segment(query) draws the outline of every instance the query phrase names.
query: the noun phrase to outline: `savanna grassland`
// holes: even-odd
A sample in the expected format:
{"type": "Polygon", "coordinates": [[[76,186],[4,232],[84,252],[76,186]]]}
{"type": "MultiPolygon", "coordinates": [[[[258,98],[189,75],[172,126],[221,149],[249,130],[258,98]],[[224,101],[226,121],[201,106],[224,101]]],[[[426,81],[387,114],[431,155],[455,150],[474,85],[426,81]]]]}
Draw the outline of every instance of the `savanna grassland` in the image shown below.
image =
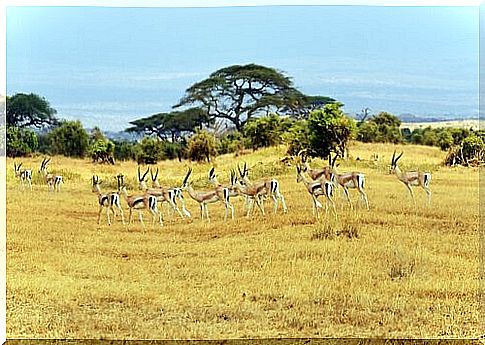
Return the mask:
{"type": "MultiPolygon", "coordinates": [[[[23,159],[23,166],[34,169],[34,192],[22,191],[13,176],[13,160],[7,160],[7,337],[166,339],[208,339],[260,337],[431,337],[448,338],[477,336],[483,330],[479,300],[479,169],[440,166],[445,154],[434,147],[406,146],[396,148],[405,152],[400,162],[401,169],[426,169],[432,171],[433,206],[428,209],[424,192],[416,189],[417,207],[413,205],[404,185],[387,172],[394,145],[354,143],[350,149],[351,159],[341,162],[340,171],[357,170],[366,173],[366,187],[370,204],[370,212],[358,205],[352,212],[340,195],[336,196],[339,219],[324,218],[317,222],[312,215],[310,196],[296,180],[295,168],[278,163],[285,151],[285,147],[262,150],[236,158],[231,155],[217,157],[215,164],[221,182],[228,182],[227,172],[238,162],[248,161],[253,179],[271,175],[278,178],[289,209],[288,214],[271,214],[271,202],[266,202],[267,217],[256,212],[250,219],[245,219],[242,198],[234,199],[237,219],[223,223],[223,205],[208,205],[212,222],[201,221],[198,205],[191,200],[186,201],[194,219],[186,221],[172,217],[164,206],[164,226],[151,225],[149,213],[145,213],[145,229],[136,218],[131,226],[123,226],[119,218],[109,227],[103,212],[100,226],[96,224],[98,205],[90,184],[92,173],[99,175],[103,192],[116,189],[116,173],[123,172],[129,179],[128,192],[135,192],[136,163],[123,161],[114,166],[93,165],[90,161],[52,157],[50,171],[64,174],[65,183],[60,193],[48,193],[37,172],[42,157],[23,159]],[[377,164],[369,160],[374,151],[380,154],[377,164]]],[[[193,188],[209,189],[206,176],[211,165],[166,160],[158,164],[161,185],[179,185],[189,165],[193,167],[193,188]]],[[[314,168],[323,162],[316,160],[310,163],[314,168]]],[[[357,201],[357,192],[351,191],[353,200],[357,201]]],[[[127,204],[122,200],[126,216],[127,204]]]]}

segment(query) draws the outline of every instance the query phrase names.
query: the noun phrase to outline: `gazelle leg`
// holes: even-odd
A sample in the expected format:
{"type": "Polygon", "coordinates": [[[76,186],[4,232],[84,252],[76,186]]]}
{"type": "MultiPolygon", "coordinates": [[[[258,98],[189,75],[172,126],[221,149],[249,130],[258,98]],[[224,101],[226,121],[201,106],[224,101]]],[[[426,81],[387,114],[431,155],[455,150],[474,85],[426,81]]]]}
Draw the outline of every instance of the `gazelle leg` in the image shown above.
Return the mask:
{"type": "Polygon", "coordinates": [[[432,194],[430,189],[428,188],[424,188],[425,191],[427,195],[428,199],[428,205],[431,206],[431,202],[432,194]]]}
{"type": "Polygon", "coordinates": [[[140,210],[138,211],[139,217],[139,219],[143,227],[145,226],[144,221],[143,223],[142,211],[140,210]]]}
{"type": "Polygon", "coordinates": [[[288,210],[287,207],[284,196],[279,192],[278,191],[279,198],[282,204],[284,213],[287,213],[288,210]]]}
{"type": "Polygon", "coordinates": [[[366,209],[369,210],[369,208],[368,199],[366,194],[362,189],[358,191],[361,195],[361,199],[362,198],[366,206],[366,209]]]}
{"type": "Polygon", "coordinates": [[[97,222],[99,226],[100,223],[100,219],[103,207],[104,206],[100,205],[98,215],[97,222]]]}
{"type": "Polygon", "coordinates": [[[133,210],[131,207],[129,210],[129,224],[133,223],[132,222],[132,216],[133,210]]]}
{"type": "Polygon", "coordinates": [[[125,225],[124,214],[122,208],[119,206],[117,206],[120,212],[121,217],[123,225],[125,225]]]}
{"type": "Polygon", "coordinates": [[[273,213],[276,213],[277,212],[278,204],[278,198],[273,194],[272,193],[272,197],[274,205],[273,209],[273,213]]]}
{"type": "Polygon", "coordinates": [[[351,200],[350,197],[349,192],[347,187],[344,187],[343,189],[349,203],[351,209],[353,209],[353,205],[351,200]]]}
{"type": "Polygon", "coordinates": [[[203,203],[200,203],[201,218],[203,221],[204,217],[204,208],[203,203]]]}
{"type": "Polygon", "coordinates": [[[106,212],[108,223],[108,225],[111,225],[110,214],[109,215],[110,209],[110,207],[106,207],[106,212]]]}
{"type": "Polygon", "coordinates": [[[205,202],[204,207],[205,211],[207,220],[208,220],[209,223],[210,221],[208,209],[208,206],[205,202]]]}
{"type": "Polygon", "coordinates": [[[410,194],[412,198],[414,205],[416,205],[416,203],[413,191],[411,186],[407,184],[406,183],[406,187],[407,187],[410,194]]]}

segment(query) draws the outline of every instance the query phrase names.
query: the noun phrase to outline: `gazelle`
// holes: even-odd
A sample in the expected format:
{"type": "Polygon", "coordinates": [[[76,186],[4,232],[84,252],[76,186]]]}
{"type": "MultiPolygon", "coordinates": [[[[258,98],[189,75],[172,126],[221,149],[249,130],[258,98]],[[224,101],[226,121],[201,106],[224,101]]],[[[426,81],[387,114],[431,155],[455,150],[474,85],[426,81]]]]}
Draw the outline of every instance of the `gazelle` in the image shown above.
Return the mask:
{"type": "Polygon", "coordinates": [[[313,215],[316,215],[319,219],[319,208],[322,208],[322,204],[318,200],[318,196],[324,195],[326,199],[325,208],[325,213],[328,214],[328,204],[330,204],[336,219],[337,215],[335,207],[335,203],[332,198],[333,192],[333,183],[329,181],[322,180],[312,181],[307,180],[303,174],[303,170],[301,166],[297,165],[296,169],[297,171],[297,183],[302,182],[305,186],[309,194],[311,195],[313,203],[312,204],[313,215]]]}
{"type": "Polygon", "coordinates": [[[192,168],[189,169],[183,181],[182,185],[182,189],[188,192],[189,196],[199,204],[201,212],[201,219],[204,219],[204,214],[205,212],[206,219],[210,222],[209,214],[208,209],[208,204],[217,202],[222,200],[216,191],[200,192],[196,192],[191,185],[189,181],[189,178],[192,172],[192,168]]]}
{"type": "MultiPolygon", "coordinates": [[[[159,188],[148,188],[145,179],[149,171],[149,169],[142,175],[139,166],[138,169],[138,188],[143,191],[147,194],[155,196],[158,202],[162,203],[167,202],[170,206],[173,211],[178,213],[181,218],[185,218],[184,217],[178,208],[175,202],[176,193],[173,189],[159,188]]],[[[188,214],[190,218],[190,213],[185,210],[188,214]]]]}
{"type": "Polygon", "coordinates": [[[209,182],[214,185],[214,188],[220,200],[222,200],[225,206],[225,212],[224,221],[228,220],[227,219],[228,209],[232,210],[231,211],[231,218],[234,219],[234,207],[230,201],[230,197],[238,196],[239,194],[234,188],[226,186],[221,185],[218,180],[215,174],[215,169],[213,166],[209,172],[209,182]]]}
{"type": "Polygon", "coordinates": [[[24,190],[25,185],[27,185],[30,189],[32,192],[32,170],[28,169],[25,169],[21,170],[21,167],[23,163],[18,164],[17,166],[15,162],[14,163],[15,178],[19,178],[21,190],[24,190]]]}
{"type": "Polygon", "coordinates": [[[106,208],[106,213],[109,226],[111,223],[109,212],[110,210],[113,214],[114,218],[116,215],[114,208],[115,206],[120,212],[121,217],[123,225],[125,224],[123,211],[120,204],[120,197],[119,192],[113,192],[106,194],[102,193],[100,187],[100,183],[98,175],[93,175],[92,180],[92,192],[96,194],[98,198],[99,208],[97,223],[100,224],[100,219],[103,208],[106,208]]]}
{"type": "Polygon", "coordinates": [[[257,186],[249,185],[239,182],[236,175],[234,171],[231,171],[231,185],[234,190],[241,195],[245,196],[249,203],[247,210],[247,214],[246,217],[249,217],[251,212],[254,208],[254,204],[255,202],[264,217],[265,214],[262,193],[266,193],[264,186],[257,186]]]}
{"type": "Polygon", "coordinates": [[[339,155],[336,155],[333,160],[331,160],[331,170],[335,180],[343,189],[352,210],[353,208],[352,201],[351,201],[348,188],[357,189],[360,195],[366,206],[367,210],[369,210],[368,198],[364,190],[365,174],[356,171],[344,173],[341,174],[337,172],[335,163],[339,155]]]}
{"type": "Polygon", "coordinates": [[[157,214],[158,216],[161,227],[163,225],[162,214],[158,211],[157,204],[157,199],[155,196],[147,194],[141,195],[128,195],[124,181],[124,177],[121,173],[117,176],[118,182],[118,193],[122,194],[128,205],[130,211],[129,216],[129,225],[132,221],[132,216],[133,210],[137,210],[139,215],[139,219],[144,227],[144,224],[142,214],[142,209],[148,209],[153,216],[152,223],[153,225],[155,222],[157,214]]]}
{"type": "Polygon", "coordinates": [[[312,180],[317,180],[323,178],[328,181],[331,181],[332,178],[331,159],[329,155],[329,165],[324,167],[320,169],[314,169],[310,168],[309,164],[306,159],[306,157],[303,153],[307,150],[301,150],[297,155],[301,157],[301,161],[303,165],[303,166],[302,170],[309,175],[312,180]]]}
{"type": "Polygon", "coordinates": [[[48,186],[49,191],[55,191],[60,192],[60,189],[62,182],[63,184],[63,180],[61,175],[53,175],[47,172],[47,164],[50,162],[51,158],[48,159],[44,158],[41,164],[39,171],[39,173],[43,174],[45,180],[48,186]]]}
{"type": "MultiPolygon", "coordinates": [[[[185,200],[183,196],[182,189],[178,187],[173,187],[171,188],[164,188],[169,191],[169,193],[174,195],[173,202],[175,208],[172,207],[172,210],[175,211],[183,218],[184,214],[186,218],[191,218],[191,214],[186,208],[185,200]],[[181,203],[182,209],[183,215],[182,215],[178,207],[177,201],[181,203]]],[[[152,182],[152,189],[164,189],[160,185],[157,178],[158,178],[159,168],[158,170],[158,167],[157,167],[155,175],[150,167],[150,174],[152,182]]]]}
{"type": "Polygon", "coordinates": [[[414,204],[416,204],[412,187],[415,186],[419,186],[424,189],[427,195],[428,199],[428,203],[431,207],[431,198],[432,194],[429,188],[432,176],[430,172],[426,172],[412,171],[402,172],[398,166],[397,163],[403,154],[403,151],[399,156],[395,157],[397,151],[394,151],[391,161],[390,174],[394,174],[397,176],[398,180],[405,184],[413,200],[414,204]]]}
{"type": "Polygon", "coordinates": [[[288,210],[286,204],[285,199],[280,190],[279,186],[280,184],[278,180],[274,178],[268,178],[261,181],[257,183],[252,184],[248,177],[249,168],[248,170],[245,162],[243,168],[242,172],[238,164],[238,169],[240,177],[242,183],[248,187],[252,187],[256,189],[258,198],[262,201],[262,197],[267,196],[271,196],[274,204],[273,211],[275,213],[277,212],[278,204],[280,201],[281,203],[285,214],[288,210]]]}

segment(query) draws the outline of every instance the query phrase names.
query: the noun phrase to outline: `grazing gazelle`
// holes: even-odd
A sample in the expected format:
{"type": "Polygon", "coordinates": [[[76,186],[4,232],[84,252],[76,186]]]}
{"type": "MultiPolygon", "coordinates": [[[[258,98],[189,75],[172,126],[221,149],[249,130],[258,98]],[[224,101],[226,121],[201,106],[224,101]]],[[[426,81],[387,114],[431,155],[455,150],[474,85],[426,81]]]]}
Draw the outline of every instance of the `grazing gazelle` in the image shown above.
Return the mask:
{"type": "Polygon", "coordinates": [[[252,184],[248,177],[249,168],[248,170],[245,162],[242,171],[238,164],[238,169],[240,177],[242,183],[248,187],[254,187],[257,191],[257,197],[262,201],[263,196],[271,196],[274,204],[273,211],[275,213],[277,212],[278,204],[280,201],[281,203],[285,214],[288,210],[286,204],[285,199],[280,190],[279,186],[280,184],[278,180],[274,178],[267,178],[257,183],[252,184]]]}
{"type": "Polygon", "coordinates": [[[150,174],[152,182],[152,189],[163,189],[168,191],[170,195],[173,195],[171,206],[173,211],[176,211],[183,219],[184,214],[186,218],[191,218],[191,214],[186,208],[185,200],[183,196],[182,189],[178,187],[166,188],[162,188],[159,183],[157,177],[158,179],[159,168],[157,167],[155,175],[150,167],[150,174]],[[178,207],[177,201],[181,203],[183,216],[181,213],[178,207]]]}
{"type": "Polygon", "coordinates": [[[117,176],[118,182],[118,192],[123,195],[124,198],[128,205],[130,213],[129,214],[129,225],[132,221],[132,216],[133,210],[137,210],[139,215],[139,219],[144,227],[142,212],[144,209],[148,209],[152,214],[153,218],[151,223],[154,224],[158,214],[160,225],[163,225],[162,214],[158,211],[157,204],[157,199],[155,196],[147,194],[141,195],[128,195],[124,181],[124,177],[121,173],[117,176]]]}
{"type": "Polygon", "coordinates": [[[328,204],[330,203],[334,214],[337,219],[337,212],[336,214],[335,204],[332,198],[333,190],[333,183],[329,181],[320,180],[316,181],[311,181],[307,180],[303,174],[303,170],[301,166],[297,165],[296,169],[297,171],[297,183],[302,182],[305,186],[308,192],[312,196],[313,215],[316,215],[319,219],[319,208],[322,208],[322,204],[318,200],[318,196],[324,195],[326,199],[325,209],[325,213],[328,214],[328,204]]]}
{"type": "Polygon", "coordinates": [[[337,154],[332,161],[331,159],[331,165],[332,171],[334,178],[337,182],[343,189],[351,208],[353,209],[352,201],[351,201],[348,189],[350,188],[357,189],[360,195],[366,206],[367,210],[369,210],[368,198],[364,190],[365,175],[360,172],[349,172],[341,174],[337,172],[335,163],[338,156],[337,154]]]}
{"type": "Polygon", "coordinates": [[[209,172],[209,182],[214,185],[214,189],[216,192],[220,200],[222,200],[225,206],[225,212],[224,221],[227,221],[228,210],[231,209],[231,218],[234,219],[234,208],[230,200],[230,196],[238,196],[239,194],[234,188],[226,186],[221,185],[218,180],[215,174],[215,169],[213,166],[209,172]]]}
{"type": "Polygon", "coordinates": [[[63,184],[63,180],[61,175],[53,175],[47,172],[47,164],[50,162],[51,158],[48,159],[44,158],[41,164],[39,171],[39,173],[43,174],[45,180],[48,186],[49,191],[55,191],[60,192],[60,189],[62,182],[63,184]]]}
{"type": "Polygon", "coordinates": [[[397,151],[394,151],[391,162],[390,171],[391,174],[395,174],[397,176],[398,180],[405,184],[413,200],[414,204],[416,204],[413,191],[411,186],[419,186],[423,188],[427,195],[428,199],[428,204],[431,205],[431,196],[432,194],[429,188],[432,176],[430,172],[426,172],[412,171],[402,172],[398,166],[397,163],[403,154],[403,151],[399,156],[395,157],[397,151]]]}
{"type": "Polygon", "coordinates": [[[23,163],[21,163],[18,165],[14,162],[15,177],[20,179],[20,186],[23,191],[26,184],[30,189],[32,192],[32,170],[28,169],[21,170],[21,167],[23,163]]]}
{"type": "Polygon", "coordinates": [[[100,224],[100,219],[103,208],[106,208],[106,212],[108,223],[108,225],[111,225],[111,222],[109,213],[110,209],[114,218],[116,215],[114,208],[115,206],[119,210],[121,215],[122,223],[125,224],[123,211],[120,204],[120,197],[119,192],[111,192],[107,194],[102,193],[100,187],[100,183],[98,175],[93,175],[92,180],[92,192],[96,194],[98,198],[99,208],[97,223],[100,224]]]}
{"type": "Polygon", "coordinates": [[[217,202],[221,200],[217,192],[216,191],[200,192],[196,192],[191,185],[189,181],[189,178],[192,172],[192,168],[189,169],[183,181],[182,185],[182,189],[188,192],[189,196],[199,204],[201,212],[201,219],[205,218],[204,217],[204,212],[208,221],[210,222],[209,214],[208,209],[208,204],[217,202]]]}

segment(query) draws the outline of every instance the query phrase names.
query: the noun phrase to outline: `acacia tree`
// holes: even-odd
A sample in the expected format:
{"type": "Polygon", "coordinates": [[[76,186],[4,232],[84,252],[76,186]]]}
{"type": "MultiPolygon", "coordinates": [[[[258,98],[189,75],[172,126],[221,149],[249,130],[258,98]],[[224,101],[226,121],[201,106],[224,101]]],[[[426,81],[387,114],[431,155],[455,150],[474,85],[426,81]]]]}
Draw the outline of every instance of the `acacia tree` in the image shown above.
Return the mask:
{"type": "Polygon", "coordinates": [[[288,96],[289,101],[277,112],[288,115],[296,119],[307,119],[310,113],[315,110],[323,109],[326,104],[336,103],[336,100],[330,97],[324,96],[311,96],[302,94],[299,92],[288,96]]]}
{"type": "Polygon", "coordinates": [[[55,116],[56,110],[52,108],[47,100],[42,97],[32,93],[28,94],[18,93],[13,96],[7,97],[6,106],[6,121],[8,126],[13,126],[21,128],[33,126],[39,128],[46,126],[56,125],[59,122],[55,116]]]}
{"type": "Polygon", "coordinates": [[[126,129],[127,132],[143,133],[144,134],[151,135],[155,134],[160,140],[166,140],[170,136],[173,142],[177,141],[184,133],[195,133],[196,129],[210,122],[206,112],[203,109],[195,107],[196,108],[190,108],[183,111],[176,111],[168,113],[160,113],[130,122],[133,126],[126,129]]]}
{"type": "Polygon", "coordinates": [[[239,132],[248,120],[258,114],[264,113],[268,114],[272,111],[282,108],[286,105],[291,106],[301,98],[302,94],[292,86],[291,79],[275,69],[255,64],[235,65],[220,69],[211,74],[208,78],[194,84],[187,89],[185,95],[174,108],[194,104],[200,104],[211,118],[225,119],[233,123],[239,132]]]}

